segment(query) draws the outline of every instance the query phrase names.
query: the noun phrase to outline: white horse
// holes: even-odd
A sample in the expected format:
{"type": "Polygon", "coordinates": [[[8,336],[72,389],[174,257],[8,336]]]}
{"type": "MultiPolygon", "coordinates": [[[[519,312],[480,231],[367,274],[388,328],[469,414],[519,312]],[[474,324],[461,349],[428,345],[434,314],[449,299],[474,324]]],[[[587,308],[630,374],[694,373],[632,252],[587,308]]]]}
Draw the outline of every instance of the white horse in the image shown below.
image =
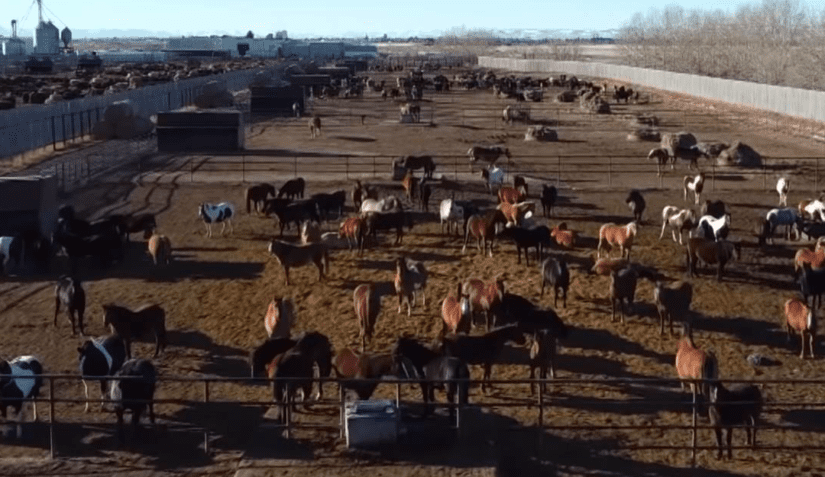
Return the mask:
{"type": "Polygon", "coordinates": [[[776,186],[776,190],[779,195],[779,206],[783,207],[787,207],[787,196],[789,189],[789,179],[784,177],[780,177],[777,182],[776,186]]]}

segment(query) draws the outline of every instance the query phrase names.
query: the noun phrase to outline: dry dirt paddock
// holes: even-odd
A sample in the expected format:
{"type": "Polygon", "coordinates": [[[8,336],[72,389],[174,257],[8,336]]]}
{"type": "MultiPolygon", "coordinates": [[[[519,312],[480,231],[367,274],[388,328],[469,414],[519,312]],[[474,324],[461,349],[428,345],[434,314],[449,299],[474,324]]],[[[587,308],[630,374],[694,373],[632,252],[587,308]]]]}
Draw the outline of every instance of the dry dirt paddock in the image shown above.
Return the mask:
{"type": "MultiPolygon", "coordinates": [[[[460,238],[440,234],[435,205],[449,195],[493,204],[478,177],[447,167],[473,143],[504,141],[513,153],[514,170],[527,171],[534,200],[541,182],[557,180],[554,163],[558,155],[635,156],[621,161],[638,163],[652,145],[627,142],[623,113],[659,111],[666,132],[688,128],[701,139],[742,140],[767,156],[817,156],[822,146],[716,112],[693,111],[687,116],[653,93],[647,105],[616,106],[611,117],[583,117],[573,107],[548,101],[532,105],[534,119],[559,121],[559,143],[523,142],[524,124],[507,126],[495,121],[505,103],[488,92],[458,91],[427,97],[421,116],[435,123],[429,126],[397,124],[397,106],[369,92],[362,99],[315,101],[315,111],[323,116],[323,136],[311,141],[305,119],[259,122],[247,144],[249,148],[267,149],[289,158],[306,154],[330,158],[298,172],[308,180],[308,193],[351,187],[333,154],[386,154],[376,177],[366,179],[387,194],[400,194],[400,186],[388,179],[390,156],[420,152],[434,153],[446,180],[437,184],[428,215],[415,208],[416,224],[398,247],[385,238],[361,257],[347,251],[333,252],[329,277],[320,283],[314,266],[293,270],[291,287],[284,286],[283,270],[265,251],[275,231],[273,220],[245,213],[242,201],[244,186],[235,172],[174,173],[176,158],[150,159],[144,164],[160,171],[143,175],[141,185],[112,176],[64,198],[88,218],[115,212],[156,212],[161,231],[172,239],[175,260],[167,270],[153,268],[137,235],[124,262],[102,271],[93,263],[81,262],[88,299],[87,334],[103,335],[101,305],[112,300],[133,307],[152,301],[166,308],[170,346],[155,362],[162,376],[246,377],[248,351],[266,337],[262,319],[271,296],[292,295],[299,310],[295,330],[317,330],[329,336],[337,349],[358,344],[351,292],[360,283],[390,283],[399,253],[424,262],[431,273],[426,307],[416,306],[411,317],[397,314],[394,297],[385,296],[370,351],[383,351],[402,333],[432,339],[441,328],[440,303],[457,279],[508,274],[508,289],[551,307],[552,298],[540,299],[538,266],[517,264],[513,245],[497,243],[493,258],[479,256],[473,244],[462,254],[460,238]],[[233,200],[239,212],[232,235],[207,239],[195,211],[201,201],[233,200]],[[528,157],[539,165],[519,165],[519,157],[528,157]]],[[[338,436],[336,407],[316,405],[297,414],[298,427],[289,441],[272,429],[259,429],[267,407],[237,403],[270,399],[271,388],[244,384],[212,384],[207,404],[202,383],[162,381],[155,397],[191,401],[156,405],[160,426],[129,439],[127,448],[118,448],[112,432],[112,412],[83,413],[79,402],[55,405],[57,460],[49,461],[48,404],[40,404],[41,422],[27,426],[25,439],[0,444],[0,466],[4,475],[79,475],[117,472],[126,475],[231,475],[241,462],[255,475],[434,475],[490,475],[497,466],[507,475],[820,475],[823,471],[822,451],[782,451],[771,447],[824,445],[825,415],[820,408],[792,406],[793,402],[823,402],[820,385],[766,384],[765,423],[785,429],[761,429],[758,450],[736,450],[733,461],[716,461],[714,451],[699,451],[696,469],[691,469],[689,450],[637,449],[642,446],[682,446],[690,443],[689,430],[654,427],[690,425],[690,397],[674,383],[557,384],[545,399],[544,423],[554,429],[537,429],[538,407],[512,406],[537,402],[526,385],[500,385],[488,394],[472,388],[470,402],[503,405],[468,409],[459,438],[442,417],[412,427],[402,446],[380,455],[348,454],[338,436]],[[211,454],[204,456],[202,427],[209,430],[211,454]],[[600,429],[560,429],[556,426],[604,426],[600,429]],[[301,429],[299,424],[319,424],[320,429],[301,429]]],[[[623,199],[630,187],[641,187],[649,204],[632,258],[677,279],[684,275],[684,250],[668,238],[659,241],[660,211],[665,204],[684,205],[679,184],[686,170],[682,164],[659,185],[650,163],[633,174],[613,175],[610,188],[604,176],[565,168],[560,177],[560,205],[548,224],[565,221],[582,235],[575,250],[550,252],[565,255],[573,269],[568,306],[557,311],[572,329],[558,356],[559,378],[673,378],[677,337],[659,336],[650,282],[641,280],[634,312],[625,325],[610,322],[606,278],[588,274],[600,224],[631,220],[623,199]]],[[[716,351],[724,379],[819,379],[822,361],[798,359],[798,340],[788,346],[780,320],[782,302],[793,293],[791,259],[798,244],[782,243],[759,251],[748,231],[751,219],[777,204],[776,192],[763,190],[763,176],[730,171],[719,175],[709,197],[732,205],[734,234],[745,243],[743,261],[731,265],[722,284],[709,271],[695,279],[696,344],[716,351]],[[779,365],[754,369],[744,358],[753,352],[774,358],[779,365]]],[[[50,276],[4,278],[0,286],[1,356],[38,355],[49,373],[76,373],[78,337],[72,337],[63,315],[53,328],[53,282],[66,264],[57,259],[50,276]]],[[[523,349],[508,351],[508,363],[494,367],[494,378],[526,378],[523,349]]],[[[53,392],[58,398],[83,398],[81,383],[61,380],[53,392]]],[[[260,172],[253,178],[281,184],[294,174],[260,172]]],[[[153,343],[134,344],[135,355],[151,356],[153,343]]],[[[795,189],[792,181],[790,204],[813,193],[795,189]]],[[[712,430],[699,431],[699,444],[712,445],[712,430]]],[[[394,385],[379,386],[375,396],[393,397],[394,385]]],[[[404,388],[401,398],[416,402],[420,392],[404,388]]],[[[214,165],[229,159],[199,157],[214,165]]],[[[335,399],[334,385],[327,386],[327,395],[335,399]]],[[[745,443],[740,430],[734,442],[745,443]]]]}

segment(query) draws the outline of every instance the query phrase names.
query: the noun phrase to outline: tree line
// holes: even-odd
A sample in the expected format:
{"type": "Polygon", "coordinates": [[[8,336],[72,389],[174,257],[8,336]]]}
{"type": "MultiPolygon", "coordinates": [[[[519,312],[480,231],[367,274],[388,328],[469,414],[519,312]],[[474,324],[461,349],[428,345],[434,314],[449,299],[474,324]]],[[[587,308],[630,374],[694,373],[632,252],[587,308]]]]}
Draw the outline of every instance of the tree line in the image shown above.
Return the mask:
{"type": "Polygon", "coordinates": [[[686,10],[677,5],[670,5],[662,9],[652,9],[647,14],[637,13],[622,27],[617,38],[626,63],[632,66],[661,69],[677,72],[809,89],[825,90],[825,16],[825,9],[818,11],[798,0],[762,0],[761,4],[743,4],[732,12],[717,10],[686,10]]]}

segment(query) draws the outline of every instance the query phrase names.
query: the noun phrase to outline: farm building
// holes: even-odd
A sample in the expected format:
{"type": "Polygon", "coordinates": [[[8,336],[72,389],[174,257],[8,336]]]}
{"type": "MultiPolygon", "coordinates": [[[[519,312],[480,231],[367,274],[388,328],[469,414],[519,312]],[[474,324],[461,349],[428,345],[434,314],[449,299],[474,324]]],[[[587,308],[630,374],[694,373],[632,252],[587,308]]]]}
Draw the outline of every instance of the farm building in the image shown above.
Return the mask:
{"type": "Polygon", "coordinates": [[[29,176],[25,177],[8,177],[0,178],[0,196],[4,199],[0,205],[0,236],[13,236],[27,231],[37,229],[43,237],[50,237],[54,229],[57,218],[57,180],[55,176],[29,176]]]}

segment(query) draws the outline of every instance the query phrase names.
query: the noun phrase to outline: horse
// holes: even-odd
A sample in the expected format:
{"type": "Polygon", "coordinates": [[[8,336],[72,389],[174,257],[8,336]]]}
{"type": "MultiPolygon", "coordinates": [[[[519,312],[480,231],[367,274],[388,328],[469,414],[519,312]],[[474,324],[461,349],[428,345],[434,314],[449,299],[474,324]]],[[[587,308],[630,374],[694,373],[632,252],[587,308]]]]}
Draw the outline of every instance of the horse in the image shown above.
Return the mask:
{"type": "Polygon", "coordinates": [[[217,204],[201,203],[198,209],[198,216],[202,219],[206,229],[207,237],[212,238],[211,223],[222,223],[221,235],[223,235],[227,224],[230,226],[230,235],[233,231],[233,227],[231,221],[235,214],[235,209],[233,204],[229,202],[222,202],[217,204]]]}
{"type": "Polygon", "coordinates": [[[505,293],[504,277],[501,275],[497,275],[492,282],[485,282],[479,279],[472,278],[467,280],[463,285],[461,295],[462,297],[466,296],[469,301],[471,316],[479,312],[485,312],[485,322],[486,330],[489,331],[492,326],[492,313],[499,305],[505,293]]]}
{"type": "Polygon", "coordinates": [[[256,211],[260,211],[266,199],[270,195],[276,198],[276,189],[272,184],[261,183],[247,188],[245,192],[245,200],[248,215],[251,211],[251,206],[254,202],[256,211]]]}
{"type": "Polygon", "coordinates": [[[299,267],[314,263],[319,272],[319,281],[324,279],[325,274],[329,272],[329,259],[326,245],[322,243],[312,243],[304,245],[296,245],[278,240],[272,240],[268,246],[269,253],[273,256],[280,262],[284,269],[286,286],[289,286],[289,268],[294,267],[299,267]]]}
{"type": "Polygon", "coordinates": [[[398,313],[401,314],[402,306],[405,302],[408,309],[408,316],[411,316],[411,308],[415,305],[416,297],[416,292],[420,291],[422,296],[422,306],[426,306],[426,288],[428,273],[423,263],[402,256],[397,258],[396,263],[396,274],[394,278],[394,285],[398,301],[398,313]]]}
{"type": "Polygon", "coordinates": [[[550,215],[552,216],[554,207],[558,196],[557,190],[555,186],[543,184],[542,187],[542,194],[540,199],[543,209],[543,214],[546,218],[548,209],[550,210],[550,215]]]}
{"type": "Polygon", "coordinates": [[[338,378],[343,378],[340,382],[342,388],[355,393],[360,400],[369,400],[379,382],[375,380],[388,376],[394,378],[396,377],[392,355],[388,353],[375,354],[357,353],[351,349],[345,348],[338,353],[333,360],[333,367],[338,378]]]}
{"type": "Polygon", "coordinates": [[[696,276],[696,263],[700,260],[706,264],[717,264],[717,281],[721,281],[724,267],[731,259],[739,259],[741,252],[741,244],[727,241],[713,241],[699,237],[688,238],[686,250],[687,258],[687,267],[689,276],[696,276]]]}
{"type": "Polygon", "coordinates": [[[36,399],[39,395],[42,382],[43,367],[39,360],[33,356],[19,356],[10,361],[0,360],[0,414],[5,420],[7,416],[7,408],[11,405],[17,417],[16,435],[19,440],[22,436],[23,406],[26,400],[30,400],[33,412],[33,420],[37,421],[36,399]]]}
{"type": "Polygon", "coordinates": [[[153,232],[149,239],[147,246],[147,251],[152,259],[153,263],[157,266],[158,264],[167,265],[171,262],[172,251],[171,242],[165,235],[160,235],[153,232]]]}
{"type": "MultiPolygon", "coordinates": [[[[87,340],[77,349],[79,354],[79,370],[84,387],[84,394],[86,401],[84,412],[89,412],[88,391],[87,380],[94,379],[100,381],[101,397],[105,399],[107,384],[107,378],[115,374],[126,360],[126,349],[123,339],[116,334],[87,340]]],[[[101,402],[101,411],[103,408],[103,402],[101,402]]]]}
{"type": "MultiPolygon", "coordinates": [[[[429,402],[435,401],[434,389],[446,389],[449,402],[459,405],[464,405],[468,404],[470,371],[467,364],[455,357],[443,356],[410,337],[399,337],[392,348],[392,352],[394,367],[399,377],[410,379],[420,379],[420,385],[425,406],[424,416],[429,415],[431,411],[429,402]]],[[[455,407],[450,407],[449,418],[454,418],[456,411],[455,407]]]]}
{"type": "Polygon", "coordinates": [[[640,191],[636,189],[632,189],[626,198],[625,202],[628,206],[632,213],[635,221],[641,223],[643,213],[646,207],[646,203],[640,191]]]}
{"type": "Polygon", "coordinates": [[[130,240],[130,234],[143,231],[143,239],[151,238],[152,233],[157,227],[157,223],[155,214],[149,213],[142,213],[144,214],[130,215],[113,215],[108,218],[120,222],[126,241],[130,240]]]}
{"type": "Polygon", "coordinates": [[[364,219],[360,217],[350,217],[341,223],[339,227],[338,236],[341,238],[346,238],[350,250],[353,250],[352,243],[353,241],[359,252],[359,256],[363,253],[363,249],[365,230],[366,225],[364,219]]]}
{"type": "Polygon", "coordinates": [[[493,256],[492,252],[495,236],[496,224],[506,224],[507,220],[500,209],[495,209],[487,212],[484,216],[478,214],[471,216],[466,223],[466,227],[464,244],[462,250],[462,254],[465,253],[468,242],[471,235],[477,239],[477,248],[482,255],[486,252],[488,239],[490,243],[489,250],[489,257],[493,256]]]}
{"type": "Polygon", "coordinates": [[[688,199],[688,193],[689,191],[693,192],[695,203],[698,205],[700,201],[700,197],[703,190],[703,186],[705,179],[705,174],[701,172],[694,177],[688,176],[684,176],[684,200],[687,201],[688,199]]]}
{"type": "Polygon", "coordinates": [[[359,325],[361,344],[361,352],[365,350],[367,341],[371,341],[377,317],[379,315],[381,306],[381,299],[374,285],[370,284],[362,284],[357,286],[353,293],[353,298],[355,313],[359,321],[359,325]]]}
{"type": "Polygon", "coordinates": [[[550,229],[546,226],[541,226],[530,229],[526,229],[518,226],[515,226],[506,228],[496,235],[499,238],[508,238],[513,241],[517,249],[517,263],[520,263],[521,251],[524,250],[526,264],[529,266],[529,248],[536,248],[536,253],[537,261],[541,261],[543,258],[545,246],[550,246],[551,240],[551,234],[550,229]]]}
{"type": "Polygon", "coordinates": [[[491,165],[488,168],[482,169],[481,174],[482,180],[483,178],[489,191],[492,195],[496,189],[501,187],[504,182],[504,177],[505,175],[504,170],[496,166],[491,165]]]}
{"type": "Polygon", "coordinates": [[[468,364],[482,365],[484,369],[483,379],[481,387],[483,391],[488,388],[492,390],[493,386],[490,382],[492,375],[492,366],[499,357],[506,343],[511,342],[522,346],[525,342],[524,334],[517,325],[505,325],[488,332],[481,336],[470,336],[461,334],[444,336],[441,340],[441,350],[443,355],[456,357],[468,364]]]}
{"type": "Polygon", "coordinates": [[[356,184],[352,191],[352,198],[353,204],[356,210],[361,210],[361,205],[363,201],[368,198],[375,199],[377,200],[377,191],[371,187],[361,184],[360,180],[356,180],[356,184]]]}
{"type": "Polygon", "coordinates": [[[544,293],[545,285],[548,284],[553,288],[554,296],[554,306],[556,308],[560,290],[563,294],[563,305],[566,309],[566,304],[570,279],[570,274],[568,269],[566,260],[562,257],[558,259],[552,258],[544,259],[540,266],[542,278],[541,283],[541,291],[540,296],[543,297],[544,293]]]}
{"type": "Polygon", "coordinates": [[[289,203],[281,207],[275,207],[274,212],[278,220],[278,226],[280,230],[280,236],[283,236],[283,230],[293,224],[300,228],[301,222],[310,221],[320,223],[320,217],[318,213],[318,208],[316,202],[311,200],[301,200],[295,202],[289,203]]]}
{"type": "Polygon", "coordinates": [[[648,160],[655,160],[657,164],[657,176],[662,176],[662,166],[666,166],[668,162],[671,162],[671,170],[675,169],[675,157],[672,157],[667,149],[662,147],[658,147],[651,150],[648,154],[648,160]]]}
{"type": "Polygon", "coordinates": [[[498,193],[498,198],[500,203],[506,203],[515,204],[520,202],[525,199],[525,194],[522,193],[522,191],[514,187],[507,186],[499,188],[498,193]]]}
{"type": "Polygon", "coordinates": [[[305,180],[300,177],[288,181],[281,187],[277,194],[277,198],[281,198],[285,196],[290,199],[299,198],[303,199],[304,195],[305,184],[305,180]]]}
{"type": "Polygon", "coordinates": [[[3,258],[0,264],[4,273],[8,274],[8,273],[24,264],[24,249],[25,249],[22,236],[4,236],[0,237],[0,254],[3,258]],[[13,266],[9,264],[13,262],[13,266]]]}
{"type": "Polygon", "coordinates": [[[283,338],[289,338],[291,329],[297,318],[294,301],[290,298],[274,298],[270,302],[266,313],[264,323],[267,334],[270,339],[283,338]]]}
{"type": "Polygon", "coordinates": [[[574,248],[576,240],[576,232],[572,230],[568,230],[565,222],[561,222],[551,229],[551,236],[559,246],[570,249],[574,248]]]}
{"type": "Polygon", "coordinates": [[[414,177],[411,170],[408,170],[402,180],[402,185],[404,189],[406,196],[408,200],[413,201],[416,197],[416,191],[417,187],[418,179],[414,177]]]}
{"type": "Polygon", "coordinates": [[[457,204],[455,200],[451,198],[442,200],[439,210],[439,214],[441,226],[441,233],[444,234],[444,225],[446,222],[447,228],[447,233],[450,234],[453,224],[457,235],[459,232],[459,221],[463,221],[464,217],[464,212],[463,207],[457,204]]]}
{"type": "Polygon", "coordinates": [[[408,214],[401,208],[391,212],[368,212],[364,215],[364,219],[366,227],[366,234],[373,238],[374,243],[377,243],[377,230],[387,230],[396,229],[396,236],[395,245],[400,245],[403,239],[403,227],[412,228],[412,216],[408,214]]]}
{"type": "Polygon", "coordinates": [[[113,377],[120,378],[132,378],[130,379],[114,379],[110,391],[110,398],[113,402],[114,411],[117,418],[118,438],[122,444],[125,440],[125,435],[123,427],[123,416],[125,409],[132,412],[132,427],[136,435],[141,414],[147,407],[150,421],[154,427],[155,419],[153,401],[157,378],[157,371],[155,367],[150,361],[143,359],[130,359],[124,363],[113,377]]]}
{"type": "Polygon", "coordinates": [[[779,207],[787,207],[787,196],[789,189],[789,179],[785,177],[781,177],[777,180],[776,189],[779,196],[779,207]]]}
{"type": "Polygon", "coordinates": [[[264,371],[267,371],[267,376],[271,378],[274,374],[278,359],[277,358],[290,349],[294,347],[297,342],[294,338],[272,338],[268,339],[251,351],[249,357],[249,363],[251,370],[251,378],[257,378],[263,375],[264,371]]]}
{"type": "Polygon", "coordinates": [[[159,352],[166,348],[166,313],[160,305],[144,305],[134,311],[111,303],[103,305],[103,324],[110,327],[111,332],[121,337],[125,343],[127,359],[131,359],[131,342],[136,339],[148,335],[154,335],[156,343],[154,357],[158,356],[159,352]]]}
{"type": "Polygon", "coordinates": [[[481,160],[493,165],[502,154],[510,160],[511,156],[509,149],[505,146],[501,145],[489,146],[481,146],[475,145],[468,149],[466,154],[471,157],[469,158],[470,166],[470,172],[473,173],[473,164],[481,160]]]}
{"type": "Polygon", "coordinates": [[[79,279],[63,275],[59,279],[54,291],[55,297],[55,301],[54,326],[57,327],[57,319],[61,303],[65,306],[67,317],[72,327],[72,335],[75,336],[75,316],[76,314],[81,336],[85,336],[83,324],[83,316],[85,311],[86,301],[85,292],[79,279]]]}
{"type": "Polygon", "coordinates": [[[692,230],[697,224],[696,216],[693,210],[689,209],[680,209],[674,206],[665,206],[662,211],[662,228],[659,239],[660,241],[663,237],[667,227],[671,229],[673,241],[677,242],[676,235],[678,230],[678,244],[683,245],[682,231],[688,231],[688,238],[692,237],[692,230]]]}
{"type": "Polygon", "coordinates": [[[730,215],[726,215],[722,218],[716,219],[708,215],[699,218],[697,225],[697,230],[700,230],[705,238],[711,239],[717,241],[727,238],[730,228],[730,215]]]}
{"type": "Polygon", "coordinates": [[[443,325],[440,335],[444,336],[448,331],[452,333],[469,333],[472,319],[472,314],[468,297],[462,294],[462,284],[458,281],[455,296],[449,295],[442,301],[441,312],[442,313],[443,325]]]}
{"type": "Polygon", "coordinates": [[[632,221],[624,226],[618,226],[613,223],[608,223],[601,226],[599,232],[599,238],[597,258],[601,258],[602,249],[608,246],[612,247],[618,245],[620,248],[621,256],[624,257],[626,249],[627,253],[627,259],[629,260],[634,238],[637,233],[637,223],[632,221]]]}
{"type": "Polygon", "coordinates": [[[321,119],[318,115],[314,115],[309,119],[308,123],[311,139],[313,139],[317,136],[321,136],[321,119]]]}
{"type": "Polygon", "coordinates": [[[339,219],[343,214],[346,198],[346,190],[339,190],[331,193],[320,193],[312,195],[309,200],[314,201],[321,216],[326,220],[329,216],[331,211],[335,210],[339,219]]]}
{"type": "Polygon", "coordinates": [[[427,178],[432,179],[433,173],[436,168],[432,155],[406,155],[396,158],[393,162],[393,168],[402,168],[408,170],[412,170],[423,169],[424,175],[427,178]]]}
{"type": "Polygon", "coordinates": [[[124,256],[123,243],[120,235],[112,232],[100,235],[80,236],[59,230],[56,230],[52,235],[52,242],[53,246],[58,247],[69,259],[72,274],[75,274],[77,266],[77,259],[90,256],[95,256],[99,258],[101,267],[105,267],[112,263],[115,259],[122,260],[124,256]]]}

